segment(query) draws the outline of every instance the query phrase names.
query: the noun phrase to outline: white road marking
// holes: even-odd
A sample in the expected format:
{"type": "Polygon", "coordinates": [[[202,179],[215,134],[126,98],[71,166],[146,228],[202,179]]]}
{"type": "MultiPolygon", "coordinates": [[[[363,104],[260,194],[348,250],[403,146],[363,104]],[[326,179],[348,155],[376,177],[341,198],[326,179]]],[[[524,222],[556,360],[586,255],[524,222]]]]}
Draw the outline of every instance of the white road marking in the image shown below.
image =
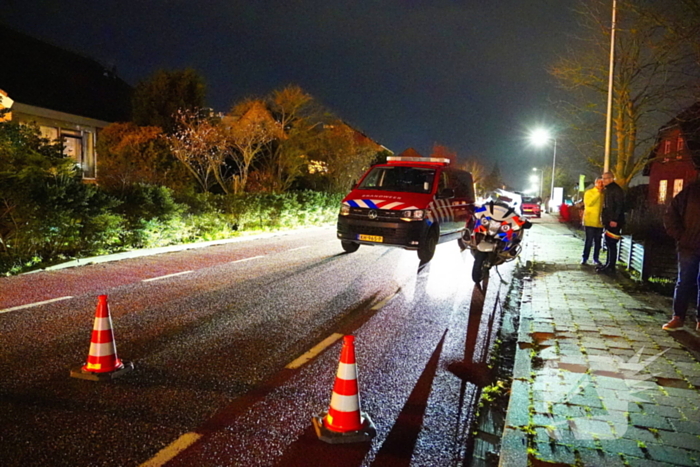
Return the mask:
{"type": "Polygon", "coordinates": [[[159,467],[167,463],[202,437],[201,433],[189,432],[183,435],[172,443],[161,450],[151,459],[141,464],[140,467],[159,467]]]}
{"type": "Polygon", "coordinates": [[[310,248],[310,246],[304,246],[300,247],[288,250],[289,251],[295,251],[303,249],[310,248]]]}
{"type": "Polygon", "coordinates": [[[189,271],[185,271],[177,273],[146,279],[142,280],[142,282],[148,282],[153,281],[160,280],[173,277],[191,273],[194,271],[190,270],[189,271]]]}
{"type": "Polygon", "coordinates": [[[243,259],[234,261],[230,262],[232,263],[236,263],[248,261],[255,259],[264,257],[266,255],[258,255],[260,256],[256,256],[243,259]]]}
{"type": "Polygon", "coordinates": [[[300,367],[306,363],[311,360],[325,349],[343,337],[345,335],[337,333],[334,333],[315,346],[307,352],[296,359],[290,363],[285,367],[288,369],[295,369],[300,367]]]}
{"type": "Polygon", "coordinates": [[[48,300],[34,303],[25,305],[18,306],[1,310],[0,309],[0,313],[5,313],[15,311],[32,307],[39,306],[47,304],[54,302],[73,298],[73,296],[67,296],[48,300]]]}

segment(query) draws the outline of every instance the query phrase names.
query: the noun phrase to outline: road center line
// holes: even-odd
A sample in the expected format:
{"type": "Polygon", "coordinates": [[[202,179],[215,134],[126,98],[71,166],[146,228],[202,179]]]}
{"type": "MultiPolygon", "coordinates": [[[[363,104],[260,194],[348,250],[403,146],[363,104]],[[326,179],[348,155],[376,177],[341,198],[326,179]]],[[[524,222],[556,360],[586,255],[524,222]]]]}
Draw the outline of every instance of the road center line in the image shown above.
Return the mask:
{"type": "Polygon", "coordinates": [[[236,263],[248,261],[255,259],[264,257],[266,255],[258,255],[260,256],[256,256],[233,261],[230,263],[236,263]]]}
{"type": "Polygon", "coordinates": [[[147,282],[159,280],[173,277],[191,273],[194,271],[190,270],[189,271],[185,271],[177,273],[146,279],[142,280],[142,282],[147,282]]]}
{"type": "Polygon", "coordinates": [[[305,353],[287,365],[285,368],[290,369],[295,369],[300,367],[312,359],[324,350],[335,342],[343,337],[344,334],[334,333],[305,353]]]}
{"type": "Polygon", "coordinates": [[[389,302],[398,295],[401,289],[399,288],[398,290],[391,295],[382,300],[376,304],[371,308],[371,311],[376,311],[382,308],[389,302]]]}
{"type": "Polygon", "coordinates": [[[139,467],[158,467],[164,465],[190,446],[203,436],[201,434],[193,432],[189,432],[184,434],[172,443],[161,450],[151,459],[141,464],[139,467]]]}
{"type": "Polygon", "coordinates": [[[65,296],[63,297],[57,298],[39,302],[14,307],[1,310],[0,309],[0,313],[5,313],[15,311],[32,307],[39,306],[59,301],[73,298],[73,296],[65,296]]]}

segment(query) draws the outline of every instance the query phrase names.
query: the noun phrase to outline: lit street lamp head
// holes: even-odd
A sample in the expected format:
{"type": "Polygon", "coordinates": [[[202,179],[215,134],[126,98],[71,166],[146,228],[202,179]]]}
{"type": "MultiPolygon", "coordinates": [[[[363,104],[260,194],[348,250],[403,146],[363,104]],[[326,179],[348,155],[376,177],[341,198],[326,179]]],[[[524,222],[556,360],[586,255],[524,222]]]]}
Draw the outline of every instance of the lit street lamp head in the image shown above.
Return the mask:
{"type": "Polygon", "coordinates": [[[531,142],[537,146],[542,146],[547,144],[553,139],[552,136],[548,130],[541,128],[531,131],[530,138],[531,142]]]}
{"type": "Polygon", "coordinates": [[[548,130],[541,128],[531,131],[530,138],[531,142],[537,146],[543,146],[547,144],[551,141],[553,142],[552,176],[551,181],[549,209],[551,211],[553,207],[553,200],[556,161],[557,140],[548,130]]]}

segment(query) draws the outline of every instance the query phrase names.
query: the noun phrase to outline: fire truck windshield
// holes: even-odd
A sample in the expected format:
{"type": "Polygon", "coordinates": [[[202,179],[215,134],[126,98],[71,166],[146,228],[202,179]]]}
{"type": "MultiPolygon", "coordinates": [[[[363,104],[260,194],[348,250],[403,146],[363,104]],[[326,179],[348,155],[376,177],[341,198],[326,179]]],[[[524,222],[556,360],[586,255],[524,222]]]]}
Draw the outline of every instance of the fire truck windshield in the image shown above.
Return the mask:
{"type": "Polygon", "coordinates": [[[381,190],[402,192],[425,193],[431,192],[435,175],[435,169],[403,166],[379,166],[373,168],[357,188],[368,190],[381,190]]]}

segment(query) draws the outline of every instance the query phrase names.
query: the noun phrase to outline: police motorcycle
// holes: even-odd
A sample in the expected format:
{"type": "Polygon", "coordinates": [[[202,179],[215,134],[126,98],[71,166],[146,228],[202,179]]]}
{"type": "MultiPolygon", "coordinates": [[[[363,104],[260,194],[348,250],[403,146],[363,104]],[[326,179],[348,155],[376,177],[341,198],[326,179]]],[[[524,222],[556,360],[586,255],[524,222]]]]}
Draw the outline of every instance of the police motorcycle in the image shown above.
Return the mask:
{"type": "Polygon", "coordinates": [[[533,225],[522,216],[520,194],[498,190],[481,204],[477,206],[472,217],[468,221],[459,243],[462,250],[469,249],[474,257],[472,272],[472,278],[475,283],[479,283],[489,274],[490,268],[515,259],[522,251],[521,243],[527,230],[533,225]]]}

